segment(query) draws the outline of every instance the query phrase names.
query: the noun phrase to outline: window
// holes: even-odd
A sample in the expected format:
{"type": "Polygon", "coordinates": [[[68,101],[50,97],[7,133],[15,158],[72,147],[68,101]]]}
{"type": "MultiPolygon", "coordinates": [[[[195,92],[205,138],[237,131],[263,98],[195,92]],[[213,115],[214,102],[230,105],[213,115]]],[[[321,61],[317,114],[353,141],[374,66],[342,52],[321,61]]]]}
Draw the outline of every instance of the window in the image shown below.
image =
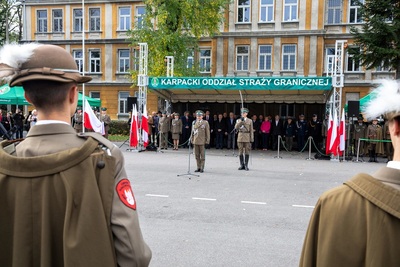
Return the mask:
{"type": "Polygon", "coordinates": [[[89,11],[89,30],[92,31],[100,31],[100,9],[98,8],[90,8],[89,11]]]}
{"type": "Polygon", "coordinates": [[[133,70],[138,71],[139,71],[139,59],[140,49],[138,49],[134,48],[132,54],[133,52],[133,70]]]}
{"type": "Polygon", "coordinates": [[[260,21],[263,22],[272,22],[274,19],[274,0],[260,0],[260,21]]]}
{"type": "Polygon", "coordinates": [[[130,53],[129,49],[122,49],[118,50],[118,55],[119,61],[118,72],[123,73],[128,73],[130,68],[130,53]]]}
{"type": "Polygon", "coordinates": [[[209,49],[200,49],[200,54],[199,58],[200,62],[200,72],[205,73],[210,73],[211,71],[211,50],[209,49]]]}
{"type": "Polygon", "coordinates": [[[131,11],[130,7],[120,7],[119,10],[119,30],[124,31],[130,30],[131,24],[131,11]]]}
{"type": "MultiPolygon", "coordinates": [[[[360,63],[359,61],[354,59],[353,55],[347,52],[346,55],[346,70],[349,72],[355,72],[360,71],[360,63]]],[[[358,48],[354,47],[350,49],[356,49],[358,48]]],[[[348,52],[350,50],[349,48],[348,52]]]]}
{"type": "Polygon", "coordinates": [[[90,92],[89,93],[89,97],[97,99],[100,99],[100,92],[94,91],[90,92]]]}
{"type": "Polygon", "coordinates": [[[282,48],[282,70],[296,70],[296,45],[283,45],[282,48]]]}
{"type": "Polygon", "coordinates": [[[376,71],[379,72],[387,72],[391,71],[391,68],[389,67],[385,67],[383,63],[383,61],[380,66],[376,67],[376,71]]]}
{"type": "Polygon", "coordinates": [[[272,68],[272,45],[260,45],[259,48],[259,70],[271,70],[272,68]]]}
{"type": "Polygon", "coordinates": [[[360,7],[360,5],[364,3],[364,0],[350,0],[350,6],[349,23],[358,23],[362,22],[362,18],[360,12],[361,5],[360,7]]]}
{"type": "Polygon", "coordinates": [[[249,62],[249,47],[247,46],[237,46],[236,51],[236,70],[239,71],[246,71],[248,70],[249,62]]]}
{"type": "Polygon", "coordinates": [[[90,49],[89,54],[90,70],[88,70],[92,73],[100,73],[101,64],[100,63],[100,51],[98,50],[91,50],[90,49]]]}
{"type": "Polygon", "coordinates": [[[136,27],[137,29],[141,29],[143,26],[143,21],[145,13],[145,7],[143,6],[138,6],[140,7],[136,7],[136,27]]]}
{"type": "Polygon", "coordinates": [[[73,56],[78,68],[79,72],[83,73],[83,55],[82,50],[74,50],[73,52],[73,56]]]}
{"type": "Polygon", "coordinates": [[[329,74],[332,74],[334,70],[335,51],[335,48],[331,48],[333,47],[329,48],[326,48],[325,53],[325,63],[326,61],[325,68],[325,72],[329,74]]]}
{"type": "Polygon", "coordinates": [[[284,8],[283,21],[297,21],[298,19],[298,13],[297,8],[298,10],[298,4],[297,0],[284,0],[284,8]]]}
{"type": "Polygon", "coordinates": [[[251,3],[250,5],[250,0],[238,0],[238,19],[237,17],[238,23],[245,23],[250,22],[250,9],[251,3]]]}
{"type": "Polygon", "coordinates": [[[54,9],[53,11],[52,9],[53,23],[53,32],[62,32],[63,30],[63,18],[62,9],[54,9]]]}
{"type": "Polygon", "coordinates": [[[342,5],[341,0],[328,0],[327,20],[327,24],[339,24],[341,21],[341,9],[342,5]]]}
{"type": "Polygon", "coordinates": [[[82,32],[83,24],[83,20],[82,9],[74,9],[73,11],[74,27],[73,25],[75,33],[76,32],[82,32]]]}
{"type": "Polygon", "coordinates": [[[47,10],[38,10],[37,13],[37,32],[42,33],[48,32],[47,31],[47,10]]]}
{"type": "Polygon", "coordinates": [[[119,92],[119,113],[122,114],[127,114],[129,110],[128,109],[128,102],[127,100],[129,96],[129,92],[119,92]]]}

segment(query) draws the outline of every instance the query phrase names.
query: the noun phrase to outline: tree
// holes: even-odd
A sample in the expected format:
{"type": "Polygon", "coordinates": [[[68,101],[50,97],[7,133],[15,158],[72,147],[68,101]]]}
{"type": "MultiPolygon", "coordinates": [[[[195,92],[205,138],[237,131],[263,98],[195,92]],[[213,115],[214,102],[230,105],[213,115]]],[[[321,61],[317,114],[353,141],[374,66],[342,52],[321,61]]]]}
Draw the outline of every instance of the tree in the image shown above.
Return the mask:
{"type": "Polygon", "coordinates": [[[22,8],[21,3],[15,0],[9,1],[11,0],[0,0],[0,46],[4,45],[6,43],[7,29],[8,27],[8,34],[9,42],[17,42],[21,40],[22,34],[22,8]]]}
{"type": "MultiPolygon", "coordinates": [[[[188,68],[188,57],[195,55],[198,50],[198,43],[201,37],[211,37],[218,33],[228,7],[230,0],[145,0],[146,12],[144,17],[141,23],[135,23],[135,27],[130,33],[130,39],[134,48],[139,42],[148,44],[149,55],[148,56],[148,74],[151,76],[165,76],[166,72],[166,67],[163,59],[167,56],[174,56],[174,76],[192,76],[199,75],[199,69],[198,64],[194,63],[192,68],[188,68]]],[[[136,72],[132,72],[132,78],[136,79],[136,72]]],[[[196,57],[194,59],[196,63],[196,57]]]]}
{"type": "Polygon", "coordinates": [[[348,52],[353,54],[355,60],[360,60],[362,65],[369,69],[380,67],[391,69],[396,71],[396,79],[400,79],[400,0],[365,0],[364,4],[360,3],[361,9],[361,15],[365,23],[361,26],[361,30],[355,27],[351,27],[351,32],[355,38],[355,44],[359,46],[362,49],[353,49],[348,52]]]}

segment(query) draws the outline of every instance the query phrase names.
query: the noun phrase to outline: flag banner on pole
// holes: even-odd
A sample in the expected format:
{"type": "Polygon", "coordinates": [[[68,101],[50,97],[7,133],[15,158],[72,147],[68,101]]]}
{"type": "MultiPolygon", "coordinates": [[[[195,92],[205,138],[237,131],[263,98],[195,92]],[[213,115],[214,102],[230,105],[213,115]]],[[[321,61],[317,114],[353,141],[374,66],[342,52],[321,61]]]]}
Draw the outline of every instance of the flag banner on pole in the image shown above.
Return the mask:
{"type": "Polygon", "coordinates": [[[142,136],[143,144],[144,148],[146,148],[149,142],[149,133],[148,120],[147,109],[146,105],[144,105],[142,117],[141,124],[142,132],[142,136]]]}
{"type": "Polygon", "coordinates": [[[130,134],[130,146],[133,147],[137,147],[139,142],[139,135],[138,122],[138,118],[137,114],[136,105],[133,105],[131,121],[130,134]]]}
{"type": "Polygon", "coordinates": [[[340,122],[339,131],[339,154],[342,155],[343,155],[343,151],[345,150],[345,117],[344,108],[342,112],[342,117],[340,122]]]}
{"type": "Polygon", "coordinates": [[[84,126],[85,128],[93,130],[93,131],[101,134],[102,135],[106,134],[105,133],[105,131],[104,122],[102,122],[97,118],[87,100],[85,98],[84,113],[84,126]]]}
{"type": "Polygon", "coordinates": [[[333,120],[332,115],[332,111],[330,108],[329,114],[328,127],[327,132],[326,145],[325,143],[326,149],[326,153],[328,156],[331,152],[330,147],[330,143],[332,135],[333,120]]]}
{"type": "Polygon", "coordinates": [[[338,132],[338,121],[336,109],[334,106],[333,111],[333,117],[332,132],[330,140],[330,152],[335,156],[339,155],[338,154],[339,139],[338,132]]]}

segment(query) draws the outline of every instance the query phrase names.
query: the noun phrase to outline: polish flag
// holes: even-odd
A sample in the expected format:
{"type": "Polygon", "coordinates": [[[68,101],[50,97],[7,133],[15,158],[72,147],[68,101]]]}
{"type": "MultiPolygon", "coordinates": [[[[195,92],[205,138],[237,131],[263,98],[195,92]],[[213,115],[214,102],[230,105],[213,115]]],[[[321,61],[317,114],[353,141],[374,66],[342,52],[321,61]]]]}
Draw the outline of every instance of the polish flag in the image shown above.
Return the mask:
{"type": "Polygon", "coordinates": [[[144,105],[141,124],[142,132],[142,136],[143,144],[144,148],[146,148],[149,142],[149,135],[148,118],[146,105],[144,105]]]}
{"type": "Polygon", "coordinates": [[[345,150],[345,119],[344,108],[342,112],[342,117],[339,128],[339,154],[342,155],[343,155],[343,151],[345,150]]]}
{"type": "Polygon", "coordinates": [[[336,108],[333,108],[333,117],[332,132],[330,140],[330,152],[335,156],[339,155],[338,154],[339,139],[338,132],[338,124],[337,117],[336,108]]]}
{"type": "Polygon", "coordinates": [[[104,135],[105,133],[105,131],[104,122],[102,122],[97,118],[87,100],[88,99],[85,99],[84,112],[84,126],[85,128],[93,130],[93,131],[102,134],[100,135],[104,135]]]}
{"type": "Polygon", "coordinates": [[[330,143],[332,135],[333,122],[332,115],[332,110],[330,110],[329,117],[328,126],[327,124],[328,129],[327,131],[326,146],[325,144],[326,149],[326,153],[328,156],[331,152],[330,147],[330,143]]]}
{"type": "Polygon", "coordinates": [[[139,136],[138,121],[138,117],[137,112],[136,105],[133,105],[132,116],[131,120],[130,135],[130,146],[133,147],[137,147],[139,142],[139,136]]]}

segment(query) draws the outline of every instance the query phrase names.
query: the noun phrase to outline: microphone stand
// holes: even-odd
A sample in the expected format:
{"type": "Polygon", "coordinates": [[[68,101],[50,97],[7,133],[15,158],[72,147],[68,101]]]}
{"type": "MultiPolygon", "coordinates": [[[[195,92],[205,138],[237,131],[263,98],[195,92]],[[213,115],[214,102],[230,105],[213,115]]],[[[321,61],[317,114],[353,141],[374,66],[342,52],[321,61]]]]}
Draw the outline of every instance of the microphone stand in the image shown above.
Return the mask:
{"type": "MultiPolygon", "coordinates": [[[[190,151],[191,145],[190,139],[189,137],[188,144],[188,169],[187,173],[183,174],[179,174],[176,176],[180,177],[178,176],[194,176],[199,177],[199,175],[191,173],[190,170],[190,161],[191,149],[190,151]]],[[[190,177],[188,178],[191,179],[190,177]]]]}

